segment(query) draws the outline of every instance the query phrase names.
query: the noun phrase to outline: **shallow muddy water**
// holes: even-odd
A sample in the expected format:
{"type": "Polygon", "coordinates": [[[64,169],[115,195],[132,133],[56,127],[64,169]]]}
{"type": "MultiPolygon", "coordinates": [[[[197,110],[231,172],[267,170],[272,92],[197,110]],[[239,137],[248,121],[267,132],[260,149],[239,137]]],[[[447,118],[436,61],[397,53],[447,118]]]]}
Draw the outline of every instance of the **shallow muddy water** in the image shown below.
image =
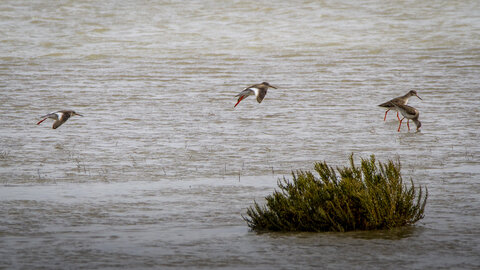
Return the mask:
{"type": "Polygon", "coordinates": [[[128,268],[169,268],[290,269],[295,268],[356,269],[471,269],[480,267],[480,197],[480,105],[480,5],[478,1],[410,1],[404,2],[352,1],[209,1],[131,1],[125,4],[114,1],[1,1],[0,11],[0,268],[128,268]],[[278,179],[297,169],[312,169],[314,161],[325,161],[334,166],[346,165],[351,152],[358,158],[375,154],[379,160],[400,159],[405,180],[412,178],[415,184],[429,187],[429,196],[425,218],[412,227],[389,231],[309,234],[251,233],[241,217],[254,200],[260,201],[274,190],[278,179]],[[395,112],[389,112],[384,123],[384,111],[376,105],[405,93],[414,88],[423,100],[413,97],[409,103],[420,111],[421,132],[409,131],[404,124],[399,133],[395,112]],[[251,96],[234,108],[236,94],[245,87],[265,80],[279,89],[270,89],[261,105],[251,96]],[[85,116],[72,118],[53,131],[50,120],[36,126],[40,116],[60,109],[73,109],[85,116]]]}

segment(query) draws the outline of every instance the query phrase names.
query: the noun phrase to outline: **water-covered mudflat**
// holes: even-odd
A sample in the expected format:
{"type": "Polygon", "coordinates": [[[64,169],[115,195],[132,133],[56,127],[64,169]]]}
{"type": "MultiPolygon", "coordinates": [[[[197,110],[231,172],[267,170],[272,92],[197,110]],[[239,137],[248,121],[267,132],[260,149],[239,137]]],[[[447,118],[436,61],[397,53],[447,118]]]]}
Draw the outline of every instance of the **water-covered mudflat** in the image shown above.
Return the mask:
{"type": "Polygon", "coordinates": [[[275,3],[264,1],[220,2],[212,1],[169,2],[63,1],[57,2],[1,1],[0,12],[0,268],[238,268],[318,268],[471,269],[480,267],[479,217],[480,135],[480,23],[478,19],[479,1],[388,3],[373,1],[358,3],[332,1],[275,3]],[[312,234],[251,233],[241,217],[254,200],[260,201],[274,190],[277,179],[297,169],[312,169],[313,162],[326,160],[331,166],[345,166],[351,152],[358,158],[375,154],[379,160],[400,159],[405,180],[412,178],[415,184],[428,187],[429,197],[424,219],[413,226],[392,231],[312,234]],[[399,133],[395,112],[389,112],[386,119],[378,104],[404,94],[414,88],[423,100],[413,97],[408,104],[420,110],[421,132],[408,131],[404,123],[399,133]],[[261,104],[251,96],[234,108],[235,96],[245,87],[265,80],[279,89],[270,89],[261,104]],[[73,109],[85,117],[73,117],[55,131],[50,120],[36,126],[40,116],[61,109],[73,109]]]}

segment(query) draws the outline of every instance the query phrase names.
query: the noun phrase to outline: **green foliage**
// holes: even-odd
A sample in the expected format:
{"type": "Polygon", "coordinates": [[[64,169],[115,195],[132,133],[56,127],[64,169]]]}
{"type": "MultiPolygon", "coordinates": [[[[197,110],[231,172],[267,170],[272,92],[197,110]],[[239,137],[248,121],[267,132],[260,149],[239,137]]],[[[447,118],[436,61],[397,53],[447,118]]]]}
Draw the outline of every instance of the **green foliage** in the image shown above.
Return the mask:
{"type": "Polygon", "coordinates": [[[350,157],[350,167],[338,168],[334,169],[325,163],[316,163],[314,168],[318,175],[317,178],[311,171],[302,171],[292,172],[293,180],[289,181],[284,178],[278,181],[279,191],[275,190],[273,194],[266,197],[266,206],[261,206],[256,202],[247,209],[247,216],[243,218],[251,229],[257,231],[339,231],[387,229],[412,224],[424,217],[424,210],[429,192],[425,187],[425,196],[421,187],[416,189],[411,179],[409,188],[403,183],[400,171],[400,162],[389,161],[386,163],[376,162],[374,154],[368,159],[362,159],[360,168],[355,166],[352,153],[350,157]]]}

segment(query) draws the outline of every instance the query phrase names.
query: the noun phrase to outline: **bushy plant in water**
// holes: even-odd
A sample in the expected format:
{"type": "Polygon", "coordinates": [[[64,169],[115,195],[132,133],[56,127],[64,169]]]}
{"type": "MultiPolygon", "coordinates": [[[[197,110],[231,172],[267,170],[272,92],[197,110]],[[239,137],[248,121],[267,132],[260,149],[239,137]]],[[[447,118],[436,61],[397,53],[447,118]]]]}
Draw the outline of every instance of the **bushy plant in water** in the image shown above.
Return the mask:
{"type": "Polygon", "coordinates": [[[315,164],[314,168],[318,176],[309,171],[291,172],[294,180],[290,181],[284,178],[278,181],[279,190],[275,190],[273,194],[266,197],[266,206],[261,206],[256,202],[247,209],[247,216],[242,216],[251,229],[257,231],[341,231],[385,229],[412,224],[424,217],[424,210],[429,192],[425,187],[425,195],[422,187],[415,187],[411,179],[409,187],[403,183],[400,171],[400,162],[395,162],[391,160],[386,163],[376,162],[374,154],[368,159],[362,159],[359,167],[354,165],[353,155],[350,155],[350,167],[336,168],[329,166],[324,162],[315,164]]]}

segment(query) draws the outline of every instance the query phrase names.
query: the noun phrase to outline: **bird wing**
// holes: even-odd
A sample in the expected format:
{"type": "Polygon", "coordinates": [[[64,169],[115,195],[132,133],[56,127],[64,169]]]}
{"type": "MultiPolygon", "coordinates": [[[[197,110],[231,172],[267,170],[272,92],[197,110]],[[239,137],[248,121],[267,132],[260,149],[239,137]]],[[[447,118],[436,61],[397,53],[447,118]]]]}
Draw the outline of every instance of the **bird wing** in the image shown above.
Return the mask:
{"type": "Polygon", "coordinates": [[[406,113],[407,113],[411,116],[413,116],[411,117],[417,116],[418,112],[416,109],[410,106],[406,105],[401,105],[402,109],[404,109],[406,113]]]}
{"type": "Polygon", "coordinates": [[[418,112],[416,109],[410,106],[401,104],[395,103],[392,102],[392,105],[396,107],[396,109],[402,113],[402,115],[410,119],[416,116],[418,112]]]}
{"type": "Polygon", "coordinates": [[[259,91],[256,94],[258,104],[259,102],[260,104],[266,95],[267,91],[267,89],[257,89],[259,91]]]}
{"type": "Polygon", "coordinates": [[[391,102],[393,102],[397,104],[406,105],[408,101],[408,98],[406,98],[403,96],[399,97],[398,97],[391,100],[391,102]]]}
{"type": "Polygon", "coordinates": [[[61,114],[61,115],[58,120],[56,120],[53,124],[52,128],[55,129],[62,125],[64,123],[70,118],[70,114],[68,113],[59,113],[57,114],[61,114]]]}
{"type": "Polygon", "coordinates": [[[54,122],[52,128],[55,129],[62,125],[65,121],[57,120],[55,121],[54,122]]]}
{"type": "Polygon", "coordinates": [[[243,96],[256,95],[255,91],[251,88],[247,88],[243,90],[243,91],[236,95],[236,97],[239,96],[243,96]]]}
{"type": "Polygon", "coordinates": [[[58,120],[60,117],[59,112],[52,112],[50,113],[42,116],[39,118],[50,118],[58,120]]]}
{"type": "Polygon", "coordinates": [[[397,97],[379,105],[378,106],[392,109],[396,109],[396,108],[392,103],[403,105],[407,105],[408,101],[408,94],[403,96],[397,97]]]}
{"type": "Polygon", "coordinates": [[[387,102],[380,104],[377,106],[388,108],[395,108],[391,103],[391,101],[387,101],[387,102]]]}
{"type": "Polygon", "coordinates": [[[394,105],[405,105],[403,100],[400,98],[395,98],[391,100],[386,102],[379,105],[378,106],[387,108],[396,110],[397,107],[394,105]]]}

